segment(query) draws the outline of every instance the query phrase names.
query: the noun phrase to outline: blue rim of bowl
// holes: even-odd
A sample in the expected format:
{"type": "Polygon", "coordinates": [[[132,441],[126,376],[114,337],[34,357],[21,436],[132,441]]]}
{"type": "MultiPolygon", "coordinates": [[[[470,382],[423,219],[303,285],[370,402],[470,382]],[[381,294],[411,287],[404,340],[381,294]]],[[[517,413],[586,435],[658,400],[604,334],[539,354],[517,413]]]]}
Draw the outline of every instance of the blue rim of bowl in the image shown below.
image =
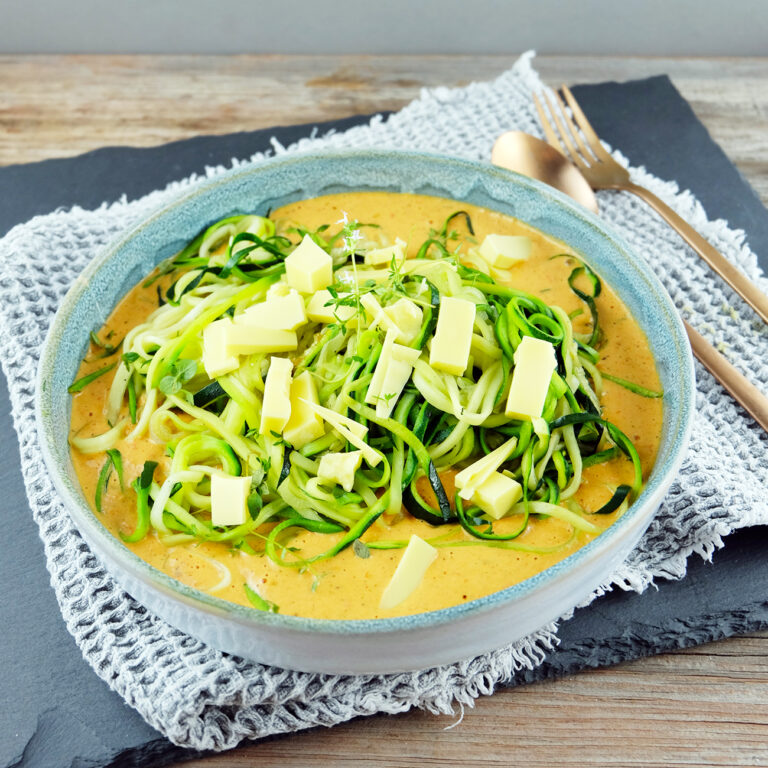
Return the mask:
{"type": "Polygon", "coordinates": [[[320,153],[298,153],[289,157],[274,158],[232,170],[200,183],[148,216],[124,235],[109,245],[86,268],[64,298],[53,320],[42,349],[36,384],[35,407],[42,452],[54,483],[77,527],[94,536],[122,568],[156,589],[204,612],[256,627],[320,634],[372,635],[435,627],[490,610],[564,577],[581,563],[608,548],[645,514],[650,521],[649,504],[655,509],[683,461],[691,432],[695,392],[693,360],[682,321],[660,281],[649,271],[637,267],[635,271],[664,312],[667,327],[672,330],[672,341],[683,371],[675,435],[664,470],[655,465],[642,492],[623,516],[593,540],[564,559],[518,584],[465,603],[433,611],[396,617],[372,619],[320,619],[269,613],[228,601],[190,587],[158,570],[134,553],[108,531],[87,503],[80,488],[76,488],[60,470],[49,447],[54,435],[49,421],[52,408],[45,406],[51,395],[42,385],[46,372],[53,369],[57,353],[56,341],[90,279],[112,255],[156,219],[219,187],[251,174],[319,159],[364,160],[394,158],[448,164],[529,188],[549,203],[562,208],[618,251],[629,264],[642,264],[622,238],[602,220],[555,189],[528,177],[488,164],[433,153],[390,150],[333,150],[320,153]]]}

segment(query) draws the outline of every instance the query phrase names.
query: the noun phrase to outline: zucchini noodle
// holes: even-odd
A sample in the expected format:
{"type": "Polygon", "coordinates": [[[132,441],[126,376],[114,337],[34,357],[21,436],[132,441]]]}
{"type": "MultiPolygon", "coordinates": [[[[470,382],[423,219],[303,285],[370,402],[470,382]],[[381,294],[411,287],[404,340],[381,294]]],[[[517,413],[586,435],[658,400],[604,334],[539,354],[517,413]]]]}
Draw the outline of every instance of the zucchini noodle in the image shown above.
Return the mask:
{"type": "MultiPolygon", "coordinates": [[[[315,232],[277,227],[267,218],[249,215],[229,217],[211,225],[144,284],[168,277],[170,287],[157,290],[161,305],[124,337],[104,409],[110,429],[94,437],[71,436],[71,444],[85,454],[108,452],[121,440],[147,439],[166,446],[166,459],[147,463],[131,487],[137,498],[137,520],[131,543],[152,533],[170,547],[187,542],[225,542],[245,555],[259,551],[281,566],[300,569],[341,552],[377,521],[409,514],[435,526],[434,546],[487,546],[541,554],[569,546],[578,533],[599,534],[591,515],[625,510],[643,487],[640,460],[631,440],[601,415],[603,379],[598,368],[601,329],[594,299],[600,294],[600,279],[578,260],[568,282],[590,318],[588,333],[575,334],[570,315],[534,295],[501,283],[473,244],[447,236],[448,222],[422,245],[416,257],[371,267],[364,254],[390,244],[377,228],[347,221],[334,236],[326,225],[315,232]],[[205,329],[218,320],[238,319],[246,310],[288,293],[285,260],[298,245],[296,234],[310,238],[333,259],[334,280],[325,303],[333,315],[322,322],[310,320],[296,329],[296,348],[288,352],[241,354],[234,369],[210,378],[203,363],[205,329]],[[292,382],[307,374],[316,390],[318,411],[324,418],[322,433],[296,446],[279,432],[260,433],[265,411],[265,378],[274,355],[292,360],[292,382]],[[506,512],[510,525],[498,523],[478,506],[446,491],[448,472],[462,469],[504,445],[509,449],[497,471],[521,484],[523,497],[506,512]],[[540,418],[518,419],[505,415],[504,407],[515,369],[515,353],[525,336],[551,343],[556,361],[540,418]],[[430,365],[440,304],[450,297],[476,305],[467,369],[458,376],[430,365]],[[418,318],[405,345],[413,363],[402,391],[371,399],[379,360],[386,352],[393,314],[402,300],[418,318]],[[572,499],[581,486],[583,467],[622,457],[633,465],[634,482],[611,489],[612,499],[599,510],[585,511],[572,499]],[[220,527],[212,523],[212,489],[217,477],[249,477],[248,518],[244,524],[220,527]],[[550,549],[526,545],[523,535],[532,516],[556,518],[571,532],[566,541],[550,549]],[[355,450],[365,456],[348,484],[330,482],[322,473],[323,456],[355,450]],[[301,530],[328,536],[328,546],[309,557],[288,544],[301,530]],[[381,409],[376,401],[394,397],[391,408],[381,409]]],[[[218,570],[218,591],[229,584],[229,570],[200,554],[218,570]]],[[[371,542],[371,550],[405,547],[403,541],[371,542]]],[[[605,376],[646,396],[661,396],[623,380],[605,376]]],[[[262,599],[251,585],[247,596],[256,607],[262,599]]]]}

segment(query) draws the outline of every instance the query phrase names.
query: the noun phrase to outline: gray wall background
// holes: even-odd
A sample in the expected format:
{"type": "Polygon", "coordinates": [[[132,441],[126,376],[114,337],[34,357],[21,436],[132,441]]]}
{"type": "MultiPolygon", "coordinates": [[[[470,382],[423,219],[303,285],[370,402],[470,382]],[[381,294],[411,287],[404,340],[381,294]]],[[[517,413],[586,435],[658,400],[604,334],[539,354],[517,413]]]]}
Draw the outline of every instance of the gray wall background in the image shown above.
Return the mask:
{"type": "Polygon", "coordinates": [[[707,55],[768,55],[768,0],[483,0],[219,0],[0,0],[0,53],[371,53],[425,53],[508,54],[535,47],[540,54],[707,55]]]}

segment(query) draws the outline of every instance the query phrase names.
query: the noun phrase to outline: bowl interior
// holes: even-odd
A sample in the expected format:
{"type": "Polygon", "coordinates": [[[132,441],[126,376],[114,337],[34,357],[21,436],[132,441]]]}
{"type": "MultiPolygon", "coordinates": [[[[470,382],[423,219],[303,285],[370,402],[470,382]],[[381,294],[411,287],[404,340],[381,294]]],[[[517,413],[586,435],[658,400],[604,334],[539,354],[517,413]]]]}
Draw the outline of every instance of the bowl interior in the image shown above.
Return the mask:
{"type": "Polygon", "coordinates": [[[599,219],[558,192],[528,178],[484,164],[425,154],[368,151],[297,156],[274,160],[223,175],[194,189],[146,220],[96,257],[67,295],[54,320],[41,357],[37,395],[38,417],[42,448],[55,483],[75,521],[91,541],[97,541],[101,551],[158,588],[209,611],[237,616],[237,620],[340,632],[377,632],[450,620],[457,615],[486,609],[537,587],[546,579],[558,578],[599,549],[608,547],[653,506],[679,466],[690,432],[693,397],[693,364],[682,324],[666,292],[647,267],[599,219]],[[525,582],[466,604],[430,613],[391,619],[346,621],[314,620],[271,614],[232,604],[183,585],[140,560],[102,526],[81,492],[69,454],[70,397],[67,392],[87,347],[89,331],[99,329],[121,297],[162,260],[176,253],[205,226],[232,213],[261,213],[307,197],[357,190],[408,192],[451,198],[490,208],[520,219],[570,245],[619,294],[650,341],[665,394],[663,408],[664,426],[656,464],[643,493],[627,513],[601,536],[561,562],[525,582]]]}

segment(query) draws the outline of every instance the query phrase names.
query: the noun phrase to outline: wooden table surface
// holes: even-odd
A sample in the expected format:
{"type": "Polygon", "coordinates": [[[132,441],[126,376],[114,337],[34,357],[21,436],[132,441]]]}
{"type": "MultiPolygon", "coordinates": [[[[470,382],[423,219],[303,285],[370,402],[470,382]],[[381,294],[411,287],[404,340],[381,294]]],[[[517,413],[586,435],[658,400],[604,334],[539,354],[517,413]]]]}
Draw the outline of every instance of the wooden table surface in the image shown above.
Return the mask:
{"type": "MultiPolygon", "coordinates": [[[[437,717],[417,711],[397,716],[375,716],[335,727],[270,739],[221,755],[185,763],[188,768],[234,768],[238,766],[473,766],[695,766],[768,765],[768,633],[760,633],[551,681],[499,691],[466,710],[462,724],[449,730],[457,717],[437,717]]],[[[515,57],[423,56],[244,56],[222,57],[174,56],[0,56],[0,165],[73,155],[104,145],[152,145],[200,134],[222,133],[303,122],[320,121],[404,106],[423,86],[456,85],[494,77],[513,63],[515,57]]],[[[593,57],[538,57],[534,63],[544,80],[553,85],[668,74],[710,131],[768,205],[768,59],[684,59],[593,57]]]]}

